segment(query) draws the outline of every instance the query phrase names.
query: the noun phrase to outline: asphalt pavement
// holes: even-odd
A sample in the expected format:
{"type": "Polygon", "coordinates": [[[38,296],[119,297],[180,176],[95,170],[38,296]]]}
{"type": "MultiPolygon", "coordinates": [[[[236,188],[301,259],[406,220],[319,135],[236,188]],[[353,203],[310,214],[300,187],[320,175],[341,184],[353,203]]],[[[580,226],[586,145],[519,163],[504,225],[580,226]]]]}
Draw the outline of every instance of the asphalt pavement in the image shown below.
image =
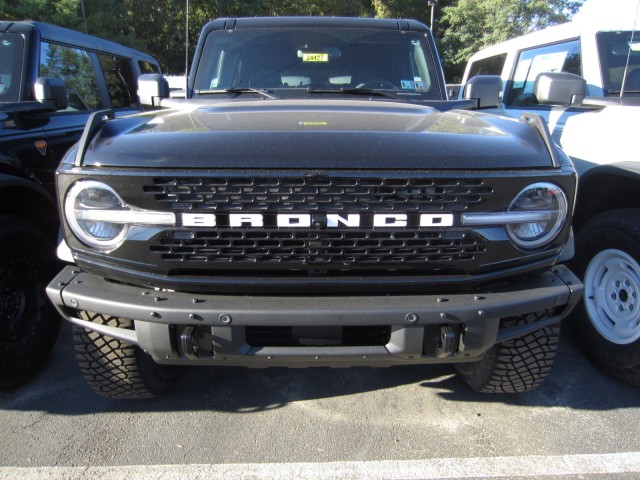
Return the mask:
{"type": "Polygon", "coordinates": [[[88,479],[165,479],[360,478],[365,479],[388,478],[530,478],[640,479],[640,389],[619,383],[592,366],[577,348],[571,335],[564,332],[553,370],[541,387],[531,392],[512,395],[488,395],[473,392],[455,377],[450,366],[418,366],[385,368],[307,369],[183,368],[171,391],[158,399],[130,401],[104,399],[92,393],[82,379],[74,357],[69,325],[64,326],[47,369],[29,384],[13,392],[0,394],[0,479],[88,479]]]}

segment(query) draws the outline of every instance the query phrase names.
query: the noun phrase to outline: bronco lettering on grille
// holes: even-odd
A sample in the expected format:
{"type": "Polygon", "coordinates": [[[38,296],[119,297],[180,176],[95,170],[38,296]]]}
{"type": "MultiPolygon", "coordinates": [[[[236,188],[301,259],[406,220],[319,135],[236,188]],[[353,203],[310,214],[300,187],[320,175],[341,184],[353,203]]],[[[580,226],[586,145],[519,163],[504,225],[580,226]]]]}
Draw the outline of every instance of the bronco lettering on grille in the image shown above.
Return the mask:
{"type": "Polygon", "coordinates": [[[316,227],[337,228],[358,228],[363,226],[384,227],[451,227],[454,223],[454,215],[449,213],[425,213],[411,216],[403,213],[390,213],[363,215],[359,214],[325,214],[288,213],[284,214],[231,213],[226,214],[189,213],[181,213],[182,226],[189,227],[210,227],[223,226],[233,228],[264,227],[268,224],[280,228],[308,228],[312,226],[316,227]]]}

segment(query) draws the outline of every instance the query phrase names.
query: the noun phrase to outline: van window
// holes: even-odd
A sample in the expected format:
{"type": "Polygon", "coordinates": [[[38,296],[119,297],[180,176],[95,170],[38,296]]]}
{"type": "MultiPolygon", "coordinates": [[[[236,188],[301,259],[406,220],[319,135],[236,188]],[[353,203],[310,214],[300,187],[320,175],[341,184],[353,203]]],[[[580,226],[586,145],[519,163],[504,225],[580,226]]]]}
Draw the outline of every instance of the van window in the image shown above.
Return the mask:
{"type": "Polygon", "coordinates": [[[52,43],[42,42],[41,47],[39,75],[59,78],[63,80],[68,93],[69,103],[68,111],[81,110],[94,110],[103,108],[103,105],[97,82],[97,75],[90,56],[88,52],[77,48],[73,48],[52,43]]]}
{"type": "Polygon", "coordinates": [[[149,74],[160,73],[160,69],[159,69],[158,65],[148,62],[144,61],[140,61],[138,62],[141,74],[149,74]]]}
{"type": "Polygon", "coordinates": [[[478,75],[501,75],[507,55],[506,53],[503,53],[475,61],[470,66],[468,78],[478,75]]]}
{"type": "Polygon", "coordinates": [[[138,103],[137,98],[137,94],[136,77],[133,71],[131,63],[129,59],[106,54],[97,54],[105,79],[112,106],[113,109],[122,108],[136,107],[138,103]]]}
{"type": "Polygon", "coordinates": [[[506,104],[514,106],[527,105],[534,105],[538,103],[533,93],[535,80],[539,73],[548,72],[566,72],[582,76],[580,43],[577,39],[561,43],[534,48],[520,52],[517,62],[512,85],[506,104]]]}

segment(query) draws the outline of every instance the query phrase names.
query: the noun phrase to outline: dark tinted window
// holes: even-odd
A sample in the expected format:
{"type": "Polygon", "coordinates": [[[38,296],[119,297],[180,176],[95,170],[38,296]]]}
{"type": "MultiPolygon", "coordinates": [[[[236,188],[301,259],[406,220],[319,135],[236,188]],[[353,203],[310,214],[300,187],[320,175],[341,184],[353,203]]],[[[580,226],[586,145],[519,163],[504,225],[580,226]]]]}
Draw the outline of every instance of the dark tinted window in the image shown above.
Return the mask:
{"type": "Polygon", "coordinates": [[[63,80],[69,97],[69,110],[93,110],[103,108],[102,99],[98,88],[97,77],[89,52],[79,49],[50,43],[42,42],[41,46],[40,67],[40,76],[46,76],[55,77],[63,80]]]}
{"type": "Polygon", "coordinates": [[[147,74],[160,73],[160,71],[159,67],[155,64],[143,61],[138,62],[141,73],[142,74],[147,74]]]}
{"type": "Polygon", "coordinates": [[[567,42],[544,46],[522,51],[519,55],[513,79],[513,84],[508,96],[507,105],[536,105],[537,101],[533,93],[535,80],[538,74],[545,72],[566,72],[582,76],[581,59],[581,53],[579,40],[572,40],[567,42]]]}
{"type": "Polygon", "coordinates": [[[4,33],[0,35],[0,102],[19,101],[19,90],[22,65],[23,37],[17,34],[12,34],[4,33]]]}
{"type": "Polygon", "coordinates": [[[131,61],[128,59],[111,55],[102,54],[98,54],[100,65],[104,75],[112,105],[112,108],[125,108],[137,106],[137,92],[136,77],[132,68],[131,61]]]}
{"type": "Polygon", "coordinates": [[[507,55],[508,54],[504,53],[479,60],[473,62],[470,68],[468,78],[478,75],[501,75],[502,71],[507,55]]]}
{"type": "Polygon", "coordinates": [[[195,80],[196,93],[212,90],[235,88],[327,88],[331,89],[348,88],[375,88],[411,92],[415,95],[424,95],[428,98],[438,98],[438,90],[434,85],[437,80],[430,50],[423,34],[416,33],[353,28],[301,29],[278,29],[265,28],[212,32],[208,37],[203,53],[203,60],[195,80]]]}
{"type": "Polygon", "coordinates": [[[601,32],[597,34],[597,41],[601,63],[603,83],[605,89],[608,93],[619,94],[621,90],[624,73],[628,63],[628,68],[625,89],[625,93],[640,93],[640,32],[635,32],[632,39],[632,31],[624,32],[601,32]]]}

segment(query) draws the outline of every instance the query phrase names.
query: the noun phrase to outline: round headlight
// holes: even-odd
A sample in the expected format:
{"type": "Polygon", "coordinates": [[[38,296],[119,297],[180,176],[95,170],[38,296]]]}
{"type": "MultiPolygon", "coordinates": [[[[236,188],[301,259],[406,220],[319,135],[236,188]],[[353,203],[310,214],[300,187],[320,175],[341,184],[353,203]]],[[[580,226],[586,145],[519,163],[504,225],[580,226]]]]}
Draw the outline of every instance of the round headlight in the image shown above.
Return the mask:
{"type": "Polygon", "coordinates": [[[519,193],[509,208],[509,212],[517,212],[522,214],[522,222],[508,224],[506,228],[512,241],[522,248],[537,248],[551,242],[561,230],[565,222],[567,215],[568,206],[565,194],[558,186],[550,183],[537,183],[529,186],[519,193]]]}
{"type": "Polygon", "coordinates": [[[126,223],[118,223],[118,211],[124,212],[127,208],[124,202],[110,186],[94,181],[82,181],[77,183],[68,191],[65,201],[65,217],[74,234],[87,245],[96,248],[109,249],[118,246],[124,239],[128,227],[126,223]]]}

